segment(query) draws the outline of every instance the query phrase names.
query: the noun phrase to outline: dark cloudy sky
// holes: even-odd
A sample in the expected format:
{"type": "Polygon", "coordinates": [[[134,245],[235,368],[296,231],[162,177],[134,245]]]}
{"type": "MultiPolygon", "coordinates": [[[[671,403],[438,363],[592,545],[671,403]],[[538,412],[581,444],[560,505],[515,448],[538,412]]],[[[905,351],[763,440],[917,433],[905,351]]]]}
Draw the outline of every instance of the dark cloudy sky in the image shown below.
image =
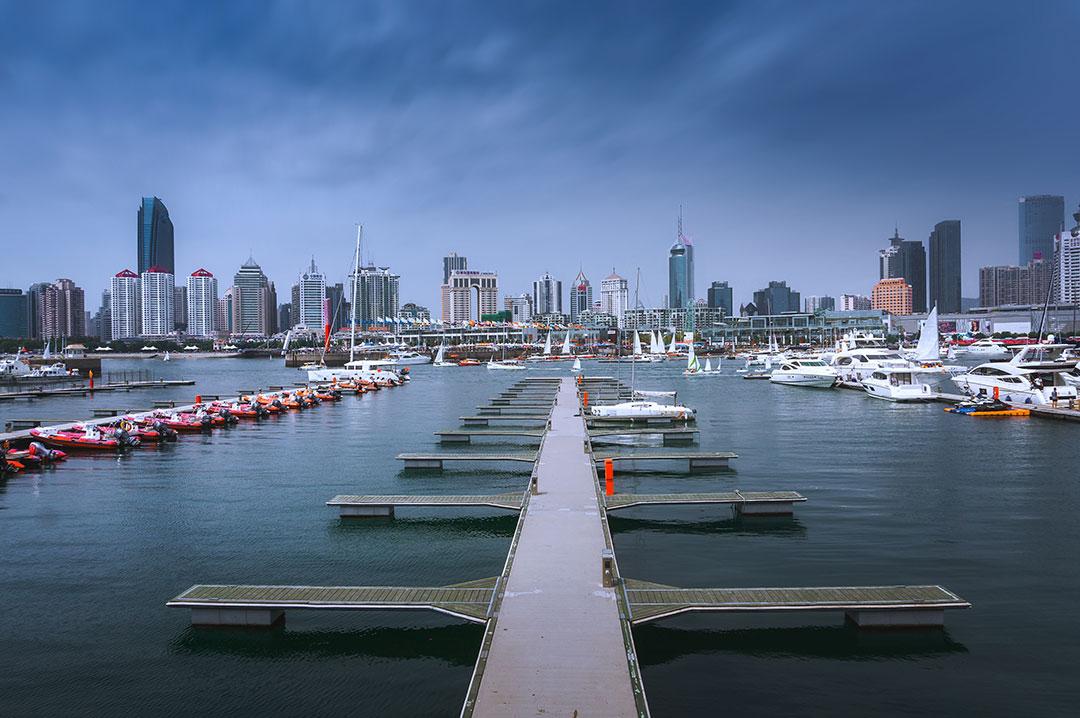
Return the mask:
{"type": "Polygon", "coordinates": [[[167,203],[176,226],[178,274],[203,266],[228,280],[251,251],[282,291],[313,256],[333,279],[343,279],[351,259],[355,221],[364,222],[370,256],[402,274],[402,298],[436,306],[444,252],[467,254],[471,268],[499,270],[503,293],[521,293],[545,269],[569,282],[580,266],[596,282],[614,267],[627,278],[641,267],[643,302],[658,304],[666,292],[666,257],[680,204],[697,251],[697,295],[715,278],[732,281],[740,302],[770,279],[785,279],[805,294],[867,293],[876,277],[876,252],[897,223],[903,236],[924,240],[936,220],[963,220],[964,295],[976,295],[978,265],[1016,262],[1016,199],[1021,194],[1064,193],[1070,213],[1080,196],[1080,2],[485,2],[26,2],[0,1],[0,286],[20,286],[68,275],[96,295],[115,271],[134,265],[136,212],[141,195],[157,194],[167,203]]]}

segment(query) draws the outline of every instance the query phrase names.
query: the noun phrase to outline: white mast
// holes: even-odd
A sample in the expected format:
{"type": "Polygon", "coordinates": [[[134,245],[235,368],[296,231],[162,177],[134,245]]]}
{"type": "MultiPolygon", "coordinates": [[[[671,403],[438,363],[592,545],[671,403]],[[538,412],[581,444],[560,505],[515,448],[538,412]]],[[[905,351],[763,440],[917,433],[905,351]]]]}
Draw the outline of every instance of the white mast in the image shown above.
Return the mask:
{"type": "Polygon", "coordinates": [[[356,247],[354,259],[353,286],[352,302],[350,310],[351,316],[351,328],[350,351],[349,362],[354,361],[355,349],[356,327],[356,314],[358,283],[358,276],[360,256],[362,229],[362,224],[357,224],[358,228],[356,240],[356,247]]]}

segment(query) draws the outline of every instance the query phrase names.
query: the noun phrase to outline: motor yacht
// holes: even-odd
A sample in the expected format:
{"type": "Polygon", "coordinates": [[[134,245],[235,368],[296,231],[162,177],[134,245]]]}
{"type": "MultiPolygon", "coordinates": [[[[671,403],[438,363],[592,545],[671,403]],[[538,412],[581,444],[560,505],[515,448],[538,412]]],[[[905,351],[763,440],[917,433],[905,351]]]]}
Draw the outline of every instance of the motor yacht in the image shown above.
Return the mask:
{"type": "Polygon", "coordinates": [[[388,353],[388,361],[396,366],[418,365],[431,363],[433,359],[429,356],[412,350],[404,351],[399,350],[388,353]]]}
{"type": "Polygon", "coordinates": [[[79,371],[74,369],[70,370],[61,362],[57,362],[49,365],[42,365],[28,372],[26,376],[31,378],[48,377],[79,376],[79,371]]]}
{"type": "Polygon", "coordinates": [[[926,374],[935,374],[940,372],[919,368],[903,368],[885,367],[873,371],[870,375],[861,380],[860,384],[869,396],[895,402],[920,402],[931,401],[936,397],[932,385],[922,380],[926,374]]]}
{"type": "Polygon", "coordinates": [[[982,356],[1008,356],[1010,353],[1008,347],[1004,344],[991,338],[983,338],[962,348],[963,352],[969,355],[982,356]]]}
{"type": "Polygon", "coordinates": [[[903,357],[897,352],[884,347],[866,347],[840,351],[835,354],[832,360],[832,365],[841,381],[853,386],[859,386],[862,379],[868,377],[875,370],[884,368],[909,369],[917,366],[903,357]]]}
{"type": "Polygon", "coordinates": [[[0,378],[5,378],[10,379],[29,375],[31,371],[30,367],[26,363],[19,359],[15,358],[4,358],[0,360],[0,378]]]}
{"type": "Polygon", "coordinates": [[[776,367],[772,369],[769,380],[771,383],[799,386],[823,388],[830,388],[837,383],[837,371],[823,361],[815,359],[785,359],[776,367]]]}
{"type": "Polygon", "coordinates": [[[964,393],[975,396],[982,395],[992,395],[996,389],[1001,399],[1008,402],[1041,405],[1050,403],[1055,400],[1070,401],[1077,397],[1078,387],[1065,379],[1065,370],[1029,368],[1006,362],[988,362],[975,367],[966,373],[950,378],[964,393]]]}
{"type": "Polygon", "coordinates": [[[662,404],[654,401],[637,400],[610,405],[592,406],[589,413],[597,417],[624,419],[671,418],[684,420],[693,417],[697,410],[676,404],[662,404]]]}
{"type": "Polygon", "coordinates": [[[396,365],[386,360],[356,360],[345,363],[344,367],[324,367],[308,370],[308,378],[311,382],[354,381],[364,381],[378,383],[390,382],[397,384],[403,382],[403,377],[394,370],[396,365]]]}

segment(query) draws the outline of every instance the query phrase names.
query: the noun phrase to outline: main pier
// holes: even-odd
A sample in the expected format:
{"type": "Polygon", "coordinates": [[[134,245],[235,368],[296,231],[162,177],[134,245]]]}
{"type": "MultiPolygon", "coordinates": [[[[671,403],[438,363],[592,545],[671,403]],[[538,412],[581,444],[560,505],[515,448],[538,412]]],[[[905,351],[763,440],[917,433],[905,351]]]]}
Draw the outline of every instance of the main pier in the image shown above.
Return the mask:
{"type": "Polygon", "coordinates": [[[289,610],[428,609],[484,625],[484,635],[461,715],[482,717],[510,715],[649,716],[649,710],[633,638],[632,626],[688,612],[836,612],[857,627],[877,628],[941,627],[945,610],[967,608],[971,604],[939,585],[906,585],[821,587],[675,587],[621,576],[607,519],[609,512],[642,506],[721,505],[747,520],[788,515],[807,498],[794,491],[728,491],[656,494],[619,494],[609,480],[602,483],[596,466],[612,471],[616,461],[681,461],[688,471],[726,468],[734,453],[635,448],[622,443],[600,452],[593,451],[592,437],[635,442],[642,437],[674,437],[679,444],[696,441],[697,430],[640,428],[641,422],[591,422],[584,407],[586,392],[602,401],[620,401],[631,393],[614,378],[526,378],[496,397],[501,415],[461,418],[466,427],[494,419],[514,420],[517,407],[528,408],[527,421],[543,422],[543,429],[453,429],[436,433],[447,445],[441,453],[398,455],[408,469],[440,469],[444,461],[532,462],[528,485],[519,493],[459,495],[339,495],[325,502],[345,520],[392,520],[399,509],[473,506],[519,512],[519,518],[501,574],[442,587],[194,585],[165,604],[190,609],[193,624],[264,626],[281,621],[289,610]],[[540,440],[538,452],[469,453],[466,442],[486,436],[540,440]],[[535,414],[539,404],[549,408],[546,414],[535,414]]]}

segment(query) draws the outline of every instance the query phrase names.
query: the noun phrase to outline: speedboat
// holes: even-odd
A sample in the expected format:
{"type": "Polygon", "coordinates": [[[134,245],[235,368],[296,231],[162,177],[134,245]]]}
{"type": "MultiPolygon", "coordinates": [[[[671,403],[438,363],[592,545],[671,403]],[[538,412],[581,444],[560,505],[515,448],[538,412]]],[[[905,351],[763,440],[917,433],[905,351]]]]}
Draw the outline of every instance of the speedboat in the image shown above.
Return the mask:
{"type": "Polygon", "coordinates": [[[401,384],[403,380],[399,374],[391,368],[395,366],[391,361],[381,360],[355,360],[346,363],[343,367],[323,367],[308,370],[308,380],[314,383],[353,381],[370,382],[378,385],[393,386],[401,384]]]}
{"type": "Polygon", "coordinates": [[[0,448],[0,452],[7,461],[17,462],[23,467],[37,467],[62,461],[67,457],[66,453],[58,449],[49,449],[39,442],[33,440],[26,449],[10,449],[5,452],[0,448]]]}
{"type": "Polygon", "coordinates": [[[932,370],[928,371],[915,368],[904,368],[884,367],[873,371],[868,377],[861,380],[860,384],[869,396],[896,402],[921,402],[933,400],[935,395],[931,385],[920,380],[920,375],[928,373],[939,373],[932,370]]]}
{"type": "Polygon", "coordinates": [[[984,338],[963,347],[964,353],[972,355],[985,356],[1008,356],[1010,352],[1006,345],[991,338],[984,338]]]}
{"type": "Polygon", "coordinates": [[[675,404],[663,404],[651,401],[637,400],[610,405],[594,406],[590,408],[591,415],[604,418],[625,419],[670,418],[683,420],[692,419],[696,413],[695,409],[675,404]]]}
{"type": "Polygon", "coordinates": [[[433,359],[429,356],[415,351],[396,351],[389,354],[388,361],[395,366],[400,366],[426,364],[431,363],[433,359]]]}
{"type": "Polygon", "coordinates": [[[1041,405],[1049,404],[1056,400],[1069,401],[1076,399],[1078,387],[1066,381],[1064,369],[1050,370],[1024,367],[1008,362],[989,362],[976,366],[967,372],[950,378],[964,393],[974,396],[988,396],[997,392],[1001,399],[1008,402],[1041,405]]]}
{"type": "Polygon", "coordinates": [[[769,378],[771,383],[799,386],[823,388],[829,388],[835,385],[837,381],[837,372],[823,361],[815,359],[784,359],[778,367],[773,369],[769,378]]]}

